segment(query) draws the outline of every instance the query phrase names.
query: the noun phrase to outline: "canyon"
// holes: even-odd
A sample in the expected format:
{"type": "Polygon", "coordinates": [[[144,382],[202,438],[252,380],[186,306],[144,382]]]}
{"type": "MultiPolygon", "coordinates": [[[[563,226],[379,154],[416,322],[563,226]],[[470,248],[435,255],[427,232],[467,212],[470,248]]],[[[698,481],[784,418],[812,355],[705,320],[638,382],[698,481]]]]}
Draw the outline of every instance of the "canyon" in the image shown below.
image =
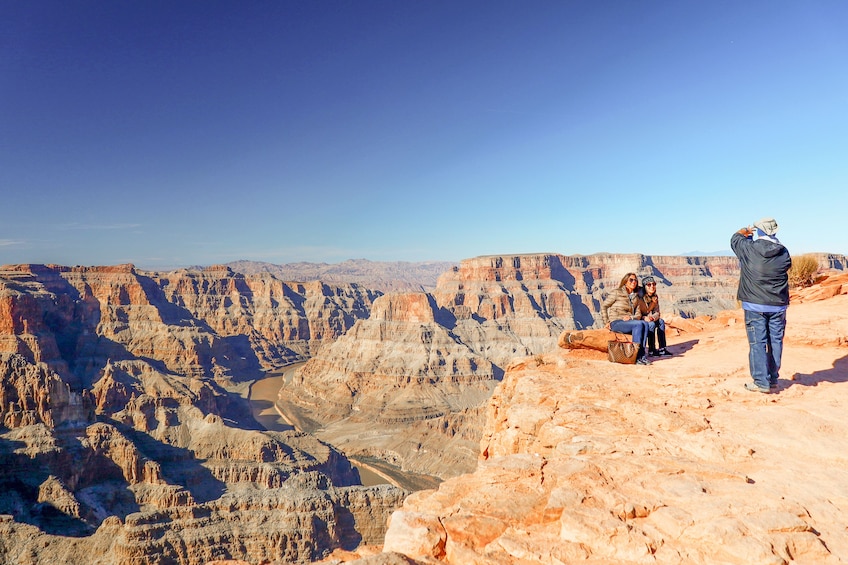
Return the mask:
{"type": "Polygon", "coordinates": [[[94,267],[5,266],[0,274],[0,410],[3,426],[0,436],[2,537],[0,561],[10,563],[202,563],[216,557],[242,556],[257,561],[277,559],[309,562],[333,547],[350,547],[380,540],[388,515],[405,493],[394,486],[362,487],[356,470],[342,453],[310,435],[296,431],[268,432],[254,421],[244,396],[251,381],[265,374],[262,369],[303,357],[349,328],[356,316],[367,315],[374,293],[353,285],[330,287],[319,282],[288,285],[265,275],[246,279],[223,267],[199,272],[174,271],[166,278],[137,272],[132,266],[94,267]]]}
{"type": "MultiPolygon", "coordinates": [[[[743,312],[739,308],[685,321],[669,333],[673,357],[657,359],[648,367],[611,364],[593,336],[608,338],[602,330],[583,331],[583,346],[563,337],[561,347],[542,355],[513,360],[488,403],[487,418],[474,471],[444,481],[438,488],[411,494],[391,517],[381,556],[407,559],[414,564],[542,564],[583,563],[741,564],[848,563],[848,440],[843,432],[848,418],[848,275],[837,275],[792,295],[779,387],[773,394],[751,393],[742,387],[749,379],[743,312]]],[[[338,553],[321,563],[379,564],[373,553],[338,553]]]]}
{"type": "MultiPolygon", "coordinates": [[[[149,273],[128,265],[101,267],[10,265],[0,267],[0,481],[5,496],[0,497],[0,559],[18,563],[79,562],[82,555],[102,563],[204,563],[217,559],[302,563],[382,544],[391,513],[416,498],[480,469],[480,439],[491,433],[492,405],[513,384],[517,358],[527,367],[562,354],[557,341],[564,331],[598,329],[602,297],[629,271],[657,278],[664,312],[686,323],[735,308],[736,260],[731,257],[659,257],[605,254],[586,256],[530,254],[471,258],[443,272],[432,291],[384,292],[354,283],[282,280],[270,272],[241,273],[228,266],[149,273]],[[280,391],[277,408],[292,420],[295,430],[268,431],[255,421],[246,400],[249,385],[268,371],[303,361],[280,391]],[[388,470],[396,485],[362,486],[354,460],[388,470]]],[[[835,272],[844,266],[844,256],[822,254],[819,261],[835,272]]],[[[394,553],[398,536],[394,517],[385,546],[394,553]]]]}

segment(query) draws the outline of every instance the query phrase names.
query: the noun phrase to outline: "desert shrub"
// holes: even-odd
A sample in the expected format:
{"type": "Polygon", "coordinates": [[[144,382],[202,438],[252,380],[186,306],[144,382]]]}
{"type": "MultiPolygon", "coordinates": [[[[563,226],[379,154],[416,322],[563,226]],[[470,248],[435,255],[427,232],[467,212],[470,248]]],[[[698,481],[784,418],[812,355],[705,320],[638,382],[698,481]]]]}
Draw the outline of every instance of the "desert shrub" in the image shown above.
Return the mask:
{"type": "Polygon", "coordinates": [[[790,287],[797,288],[803,288],[811,286],[815,281],[819,266],[818,261],[814,255],[807,254],[792,258],[792,263],[788,273],[790,287]]]}

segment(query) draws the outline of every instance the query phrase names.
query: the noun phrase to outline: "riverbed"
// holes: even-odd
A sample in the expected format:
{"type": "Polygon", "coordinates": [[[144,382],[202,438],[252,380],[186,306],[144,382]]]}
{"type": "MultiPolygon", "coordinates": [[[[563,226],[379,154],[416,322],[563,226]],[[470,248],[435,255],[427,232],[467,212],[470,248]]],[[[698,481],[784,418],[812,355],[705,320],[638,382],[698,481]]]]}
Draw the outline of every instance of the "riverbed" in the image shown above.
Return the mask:
{"type": "MultiPolygon", "coordinates": [[[[283,431],[297,429],[281,410],[278,404],[278,392],[294,371],[304,363],[295,363],[282,369],[267,373],[266,377],[255,381],[251,384],[248,397],[255,420],[266,429],[272,431],[283,431]]],[[[366,486],[372,486],[382,484],[392,484],[396,486],[402,486],[406,481],[393,479],[388,473],[382,472],[371,465],[351,459],[359,473],[362,484],[366,486]]]]}

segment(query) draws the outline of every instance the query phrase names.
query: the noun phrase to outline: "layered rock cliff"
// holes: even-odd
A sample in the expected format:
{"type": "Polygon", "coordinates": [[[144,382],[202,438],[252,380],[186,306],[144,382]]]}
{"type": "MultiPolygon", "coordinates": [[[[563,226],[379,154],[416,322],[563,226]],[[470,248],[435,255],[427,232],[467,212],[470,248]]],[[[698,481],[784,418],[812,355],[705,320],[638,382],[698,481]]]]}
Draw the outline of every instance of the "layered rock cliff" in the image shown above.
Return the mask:
{"type": "Polygon", "coordinates": [[[441,297],[440,304],[454,303],[456,307],[467,306],[470,313],[486,318],[502,317],[514,310],[527,314],[535,312],[537,317],[561,319],[564,329],[585,328],[599,325],[601,303],[610,290],[616,288],[626,273],[634,272],[640,277],[653,276],[659,284],[657,288],[665,314],[689,317],[712,314],[734,305],[739,266],[736,257],[721,257],[648,256],[637,254],[616,254],[600,253],[592,255],[531,254],[508,256],[486,256],[463,260],[459,266],[441,276],[435,294],[441,297]],[[520,295],[528,303],[513,306],[511,298],[520,295]]]}
{"type": "Polygon", "coordinates": [[[163,274],[157,273],[150,276],[162,289],[163,294],[169,303],[185,309],[194,319],[202,321],[217,335],[249,346],[263,368],[275,367],[314,355],[322,345],[333,341],[348,330],[356,320],[368,317],[372,301],[381,293],[348,283],[330,285],[320,281],[297,283],[285,282],[268,273],[245,275],[235,272],[224,266],[213,266],[200,271],[181,270],[163,274]]]}
{"type": "Polygon", "coordinates": [[[487,359],[471,350],[457,334],[438,321],[442,314],[430,296],[422,293],[386,295],[375,300],[370,318],[357,322],[352,329],[305,364],[281,391],[279,404],[284,412],[299,419],[312,432],[353,456],[377,458],[414,473],[444,477],[469,468],[473,462],[483,414],[482,407],[500,376],[499,370],[487,359]]]}
{"type": "Polygon", "coordinates": [[[289,286],[265,276],[249,282],[227,270],[171,274],[171,278],[135,272],[131,265],[100,268],[28,266],[5,267],[0,274],[0,510],[0,563],[203,563],[214,556],[309,562],[337,547],[351,547],[381,538],[388,513],[395,508],[404,492],[394,487],[361,488],[357,471],[336,449],[303,432],[265,432],[255,422],[243,396],[246,382],[261,375],[262,365],[278,365],[340,335],[371,303],[367,290],[339,308],[351,289],[334,288],[320,283],[289,286]],[[274,326],[279,333],[270,337],[260,332],[274,326]],[[264,339],[278,349],[263,348],[264,339]],[[295,325],[300,333],[282,330],[295,325]]]}
{"type": "Polygon", "coordinates": [[[559,349],[511,363],[488,404],[488,413],[476,471],[444,481],[438,489],[413,493],[391,519],[383,548],[387,555],[402,555],[416,563],[660,563],[664,564],[847,563],[848,472],[844,462],[848,441],[840,431],[848,424],[848,370],[845,364],[848,339],[848,281],[844,277],[792,295],[778,393],[748,393],[747,344],[741,310],[732,311],[670,336],[674,357],[661,359],[646,367],[610,364],[601,352],[559,349]]]}
{"type": "MultiPolygon", "coordinates": [[[[381,536],[386,518],[404,494],[400,489],[356,487],[357,474],[344,454],[301,431],[271,433],[258,428],[243,400],[247,384],[267,369],[312,356],[284,391],[284,408],[307,429],[367,463],[445,479],[474,469],[489,396],[513,358],[525,356],[542,366],[563,329],[598,327],[600,301],[627,271],[658,277],[664,312],[688,315],[708,313],[735,299],[735,259],[599,255],[583,257],[539,254],[469,259],[444,275],[432,293],[380,294],[357,286],[283,282],[270,274],[242,275],[225,267],[158,273],[138,272],[131,264],[112,267],[6,266],[0,269],[0,485],[0,512],[13,518],[0,521],[0,559],[12,562],[79,562],[81,554],[108,563],[129,563],[154,554],[164,562],[197,563],[217,557],[304,562],[381,536]],[[283,510],[296,516],[269,529],[283,510]]],[[[428,485],[427,477],[417,477],[412,489],[428,485]]]]}
{"type": "Polygon", "coordinates": [[[299,420],[299,424],[354,457],[376,457],[400,469],[444,479],[469,470],[474,464],[472,441],[482,433],[482,406],[511,359],[548,352],[556,347],[558,335],[565,329],[600,327],[600,302],[628,271],[658,279],[665,315],[704,315],[734,306],[738,268],[736,258],[653,257],[630,255],[561,256],[554,253],[507,256],[489,256],[463,260],[459,266],[442,275],[432,293],[389,294],[375,301],[370,318],[358,322],[347,334],[312,357],[281,392],[280,409],[299,420]]]}

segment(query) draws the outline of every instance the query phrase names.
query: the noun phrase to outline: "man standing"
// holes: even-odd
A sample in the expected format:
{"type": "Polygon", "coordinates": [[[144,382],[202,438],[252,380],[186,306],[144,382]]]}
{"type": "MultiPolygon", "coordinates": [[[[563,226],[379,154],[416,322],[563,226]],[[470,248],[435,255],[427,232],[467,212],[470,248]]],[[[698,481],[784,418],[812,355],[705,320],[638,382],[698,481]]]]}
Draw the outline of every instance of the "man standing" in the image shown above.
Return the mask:
{"type": "Polygon", "coordinates": [[[767,217],[760,220],[751,227],[742,228],[731,236],[731,248],[739,259],[741,268],[737,297],[742,303],[749,346],[749,358],[750,372],[753,382],[745,383],[745,388],[750,391],[769,393],[771,389],[776,389],[782,354],[782,347],[786,321],[786,311],[789,304],[788,271],[791,265],[791,258],[788,251],[775,236],[779,226],[775,220],[767,217]]]}

